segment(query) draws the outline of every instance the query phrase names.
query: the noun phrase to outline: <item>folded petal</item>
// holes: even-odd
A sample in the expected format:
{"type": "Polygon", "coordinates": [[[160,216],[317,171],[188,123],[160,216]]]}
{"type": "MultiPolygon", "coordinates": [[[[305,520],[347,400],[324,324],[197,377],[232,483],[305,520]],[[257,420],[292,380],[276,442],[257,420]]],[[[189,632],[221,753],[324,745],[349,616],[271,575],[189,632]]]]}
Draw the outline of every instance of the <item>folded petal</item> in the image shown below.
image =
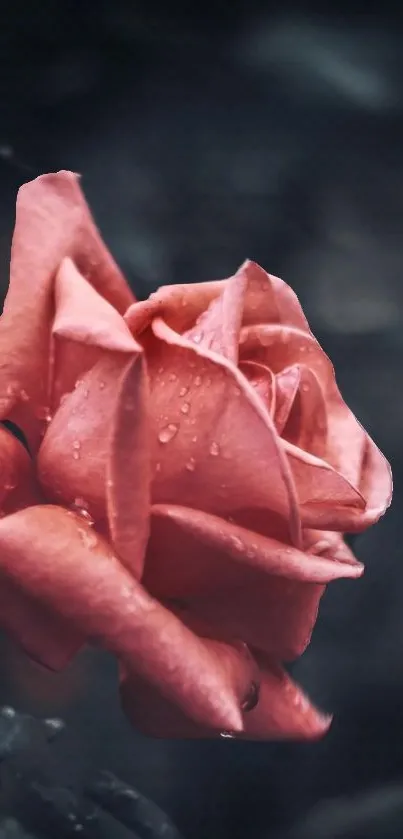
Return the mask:
{"type": "Polygon", "coordinates": [[[138,579],[142,573],[149,532],[151,497],[151,461],[148,407],[148,382],[143,355],[139,355],[127,365],[118,385],[117,404],[113,419],[107,468],[107,504],[109,529],[113,547],[123,563],[138,579]]]}
{"type": "Polygon", "coordinates": [[[155,444],[154,456],[155,470],[153,498],[156,503],[183,503],[184,497],[189,506],[220,514],[227,514],[246,506],[257,506],[268,510],[280,517],[294,541],[299,539],[299,520],[293,485],[288,465],[268,411],[243,375],[227,360],[180,337],[161,321],[155,320],[153,324],[154,338],[147,343],[147,355],[150,380],[150,415],[155,444]]]}
{"type": "Polygon", "coordinates": [[[29,505],[37,503],[41,500],[41,492],[35,474],[33,463],[27,451],[20,441],[4,427],[0,425],[0,507],[2,515],[15,511],[29,505]]]}
{"type": "Polygon", "coordinates": [[[319,458],[325,458],[327,451],[327,410],[322,388],[315,374],[305,365],[299,365],[299,380],[282,434],[287,441],[319,458]]]}
{"type": "Polygon", "coordinates": [[[358,562],[353,553],[344,540],[343,535],[337,532],[305,529],[303,532],[304,542],[304,547],[308,552],[317,556],[325,557],[329,560],[347,564],[358,567],[363,571],[363,566],[358,562]]]}
{"type": "Polygon", "coordinates": [[[106,471],[111,445],[112,424],[117,405],[118,393],[117,385],[129,361],[126,353],[105,354],[103,358],[79,380],[76,387],[61,403],[49,425],[38,454],[37,463],[38,476],[48,499],[71,507],[77,498],[83,499],[84,503],[77,506],[86,506],[95,521],[106,519],[106,471]]]}
{"type": "Polygon", "coordinates": [[[251,684],[249,696],[245,697],[243,705],[243,721],[244,729],[240,736],[228,731],[222,731],[197,725],[176,706],[166,701],[162,695],[145,681],[122,672],[121,685],[121,697],[123,709],[133,725],[147,735],[159,738],[189,738],[240,737],[244,739],[295,739],[308,740],[323,736],[329,727],[331,718],[317,711],[303,692],[279,667],[261,659],[261,669],[257,680],[251,684]]]}
{"type": "Polygon", "coordinates": [[[272,417],[275,415],[276,399],[276,393],[275,378],[273,374],[268,368],[261,364],[254,362],[244,361],[239,366],[240,370],[247,379],[263,401],[272,417]]]}
{"type": "Polygon", "coordinates": [[[50,611],[34,598],[22,591],[18,583],[0,574],[0,625],[10,637],[17,641],[30,658],[51,670],[60,670],[66,666],[84,643],[84,639],[68,622],[55,612],[50,611]]]}
{"type": "Polygon", "coordinates": [[[105,541],[79,517],[58,507],[42,506],[25,509],[0,521],[0,572],[29,595],[71,623],[78,634],[94,639],[116,654],[129,670],[150,681],[166,697],[199,723],[225,729],[241,730],[242,722],[239,706],[250,679],[250,670],[245,661],[241,667],[228,646],[199,638],[174,615],[152,598],[122,565],[105,541]]]}
{"type": "Polygon", "coordinates": [[[275,376],[276,406],[274,422],[277,430],[281,436],[288,420],[297,393],[299,388],[301,376],[301,365],[294,365],[284,369],[275,376]]]}
{"type": "Polygon", "coordinates": [[[151,532],[143,581],[147,589],[159,599],[184,598],[191,596],[210,595],[220,591],[225,597],[228,589],[238,587],[241,592],[245,586],[276,585],[270,578],[276,577],[303,582],[327,583],[341,576],[358,577],[362,570],[361,566],[350,567],[344,563],[309,554],[270,538],[213,515],[187,507],[171,505],[157,505],[152,508],[151,532]]]}
{"type": "Polygon", "coordinates": [[[132,334],[138,337],[149,327],[154,318],[162,318],[173,329],[179,333],[183,333],[194,325],[197,319],[222,292],[226,281],[214,281],[210,282],[171,285],[163,286],[149,296],[147,300],[134,303],[128,309],[125,314],[125,320],[132,334]]]}
{"type": "Polygon", "coordinates": [[[391,502],[392,497],[393,485],[391,469],[389,464],[371,438],[367,434],[365,442],[365,447],[360,482],[360,490],[366,502],[366,508],[364,516],[368,526],[376,522],[384,513],[391,502]]]}
{"type": "Polygon", "coordinates": [[[17,198],[16,223],[13,239],[10,272],[10,284],[0,325],[0,354],[3,360],[0,372],[0,416],[14,421],[23,429],[33,448],[38,445],[49,403],[49,361],[51,357],[51,324],[53,316],[53,281],[63,257],[70,256],[86,278],[102,296],[122,313],[133,301],[133,295],[103,243],[96,229],[75,175],[67,171],[43,176],[21,187],[17,198]]]}

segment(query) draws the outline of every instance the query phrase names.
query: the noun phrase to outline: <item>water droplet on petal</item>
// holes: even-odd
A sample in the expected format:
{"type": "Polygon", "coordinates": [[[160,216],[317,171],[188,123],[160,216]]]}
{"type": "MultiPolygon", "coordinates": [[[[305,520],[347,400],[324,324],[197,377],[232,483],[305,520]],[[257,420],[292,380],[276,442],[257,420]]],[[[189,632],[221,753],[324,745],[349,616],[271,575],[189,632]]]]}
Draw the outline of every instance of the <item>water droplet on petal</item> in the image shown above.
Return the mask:
{"type": "Polygon", "coordinates": [[[231,535],[230,540],[234,548],[238,551],[243,551],[244,549],[244,544],[240,538],[234,535],[231,535]]]}
{"type": "Polygon", "coordinates": [[[186,468],[187,470],[192,472],[195,470],[196,462],[194,458],[192,456],[186,464],[186,468]]]}
{"type": "Polygon", "coordinates": [[[202,377],[199,375],[197,375],[194,380],[194,383],[196,387],[200,387],[200,386],[202,383],[202,377]]]}
{"type": "Polygon", "coordinates": [[[156,472],[160,472],[161,470],[161,463],[159,462],[157,462],[155,468],[156,472]]]}
{"type": "Polygon", "coordinates": [[[14,382],[15,383],[10,383],[7,387],[6,391],[8,396],[14,396],[17,394],[18,388],[18,384],[14,382]]]}
{"type": "Polygon", "coordinates": [[[197,435],[196,435],[192,437],[192,442],[195,443],[196,443],[198,439],[197,435]]]}
{"type": "Polygon", "coordinates": [[[163,374],[164,370],[165,369],[161,366],[158,370],[158,374],[161,375],[163,374]]]}
{"type": "Polygon", "coordinates": [[[169,381],[172,382],[176,382],[177,380],[177,375],[175,373],[171,373],[169,376],[169,381]]]}
{"type": "Polygon", "coordinates": [[[180,389],[179,394],[180,397],[183,397],[188,393],[189,389],[189,388],[185,386],[180,389]]]}
{"type": "Polygon", "coordinates": [[[202,341],[203,335],[203,334],[201,331],[200,333],[196,333],[193,335],[193,339],[192,339],[194,343],[198,344],[202,341]]]}
{"type": "Polygon", "coordinates": [[[106,385],[105,386],[105,382],[101,381],[99,383],[99,389],[102,390],[104,389],[106,385]]]}
{"type": "Polygon", "coordinates": [[[88,505],[86,501],[82,497],[78,497],[74,499],[72,507],[73,512],[80,516],[81,518],[85,519],[90,526],[94,525],[94,520],[88,510],[88,505]]]}
{"type": "Polygon", "coordinates": [[[181,409],[181,413],[186,414],[188,414],[190,409],[190,403],[188,402],[184,402],[181,406],[180,411],[181,409]]]}
{"type": "Polygon", "coordinates": [[[158,437],[159,441],[164,444],[169,443],[176,435],[178,433],[179,427],[177,424],[170,423],[164,428],[159,432],[158,437]]]}
{"type": "Polygon", "coordinates": [[[310,388],[310,387],[308,383],[303,383],[301,387],[301,390],[306,393],[309,392],[310,388]]]}
{"type": "Polygon", "coordinates": [[[73,454],[73,458],[74,460],[78,460],[80,459],[80,455],[79,451],[74,451],[73,454]]]}
{"type": "Polygon", "coordinates": [[[76,440],[74,440],[72,445],[74,450],[78,450],[77,451],[81,449],[81,445],[80,441],[76,440]]]}
{"type": "Polygon", "coordinates": [[[258,704],[259,700],[260,692],[260,686],[256,681],[252,681],[248,692],[246,696],[241,705],[241,710],[244,712],[249,712],[255,709],[258,704]]]}
{"type": "Polygon", "coordinates": [[[235,736],[234,732],[228,731],[222,731],[220,734],[221,737],[225,739],[235,739],[235,736]]]}
{"type": "Polygon", "coordinates": [[[91,550],[97,545],[98,540],[96,535],[94,532],[86,530],[79,528],[79,534],[81,539],[85,547],[91,550]]]}
{"type": "Polygon", "coordinates": [[[86,387],[83,391],[83,396],[86,400],[88,398],[89,394],[89,389],[87,388],[86,387]]]}
{"type": "Polygon", "coordinates": [[[212,456],[218,456],[220,453],[220,448],[217,442],[213,441],[210,446],[209,451],[212,456]]]}
{"type": "Polygon", "coordinates": [[[20,392],[20,396],[22,400],[22,401],[27,402],[31,399],[25,389],[22,389],[20,392]]]}

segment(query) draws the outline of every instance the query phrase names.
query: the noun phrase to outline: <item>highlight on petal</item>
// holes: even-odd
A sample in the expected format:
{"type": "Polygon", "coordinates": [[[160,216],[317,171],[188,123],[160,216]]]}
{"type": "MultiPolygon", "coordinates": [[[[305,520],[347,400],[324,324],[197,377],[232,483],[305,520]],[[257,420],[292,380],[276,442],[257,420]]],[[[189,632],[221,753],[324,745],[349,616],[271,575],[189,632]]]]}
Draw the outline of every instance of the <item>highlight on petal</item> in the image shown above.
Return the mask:
{"type": "Polygon", "coordinates": [[[225,729],[242,730],[242,721],[239,705],[250,679],[250,671],[245,663],[240,666],[229,646],[198,637],[173,614],[154,600],[124,568],[105,541],[79,517],[58,507],[43,506],[28,508],[0,521],[0,571],[26,594],[71,623],[78,634],[94,639],[116,654],[129,670],[148,680],[169,700],[177,704],[187,714],[199,723],[225,729]]]}
{"type": "Polygon", "coordinates": [[[227,360],[180,337],[157,318],[153,323],[154,340],[146,347],[150,380],[150,413],[155,443],[155,475],[153,487],[153,497],[156,503],[181,503],[185,497],[189,506],[221,514],[253,505],[271,510],[282,518],[295,544],[299,538],[299,521],[294,488],[288,465],[268,411],[243,375],[227,360]]]}

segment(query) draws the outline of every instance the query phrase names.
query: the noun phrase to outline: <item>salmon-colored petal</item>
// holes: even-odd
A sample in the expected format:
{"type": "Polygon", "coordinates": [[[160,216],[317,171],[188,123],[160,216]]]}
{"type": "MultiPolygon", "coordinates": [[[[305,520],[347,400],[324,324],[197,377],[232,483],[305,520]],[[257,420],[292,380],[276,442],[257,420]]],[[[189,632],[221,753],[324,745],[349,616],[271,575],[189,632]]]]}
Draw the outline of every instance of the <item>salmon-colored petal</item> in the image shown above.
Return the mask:
{"type": "Polygon", "coordinates": [[[236,365],[238,361],[238,350],[239,336],[242,323],[245,298],[248,282],[245,272],[238,272],[235,276],[224,282],[222,292],[199,317],[192,329],[185,333],[186,338],[200,344],[204,347],[220,354],[236,365]]]}
{"type": "Polygon", "coordinates": [[[303,526],[313,528],[346,531],[351,520],[357,521],[365,509],[365,500],[359,491],[326,462],[296,447],[284,440],[283,444],[291,466],[300,504],[300,513],[303,526]]]}
{"type": "Polygon", "coordinates": [[[276,402],[276,407],[274,420],[277,431],[281,435],[287,422],[299,387],[301,375],[301,365],[294,365],[284,369],[275,376],[276,402]]]}
{"type": "Polygon", "coordinates": [[[246,739],[278,739],[311,740],[323,736],[327,731],[331,723],[331,717],[319,712],[311,703],[307,696],[289,677],[283,670],[266,659],[261,657],[259,661],[261,668],[261,674],[259,700],[254,708],[248,713],[244,713],[244,730],[242,737],[246,739]]]}
{"type": "Polygon", "coordinates": [[[49,399],[49,414],[53,415],[63,397],[74,389],[75,383],[101,358],[103,351],[129,353],[138,352],[139,348],[132,336],[123,318],[113,306],[97,293],[87,280],[82,276],[70,258],[64,258],[55,278],[55,313],[51,331],[54,337],[53,352],[54,357],[51,378],[51,393],[49,399]]]}
{"type": "Polygon", "coordinates": [[[261,364],[254,362],[245,361],[240,363],[239,368],[263,401],[272,417],[275,415],[276,403],[276,387],[274,374],[268,368],[261,364]]]}
{"type": "Polygon", "coordinates": [[[118,394],[117,385],[128,363],[127,353],[105,353],[104,357],[82,377],[77,386],[62,402],[49,425],[38,454],[37,463],[38,475],[48,499],[71,506],[77,498],[83,499],[85,505],[95,520],[103,520],[106,516],[106,471],[110,450],[113,418],[116,410],[118,394]]]}
{"type": "Polygon", "coordinates": [[[252,326],[242,329],[240,339],[240,359],[252,359],[264,363],[277,374],[288,368],[302,364],[308,367],[315,375],[321,386],[326,406],[328,428],[326,454],[326,460],[353,485],[358,488],[362,462],[365,432],[343,400],[336,383],[334,369],[329,359],[311,333],[295,327],[265,324],[252,326]]]}
{"type": "Polygon", "coordinates": [[[181,334],[192,327],[197,319],[222,292],[226,280],[218,281],[164,286],[151,294],[147,300],[134,303],[128,309],[125,314],[125,320],[130,330],[135,337],[141,335],[151,323],[154,318],[161,317],[173,329],[181,334]]]}
{"type": "Polygon", "coordinates": [[[330,726],[331,718],[317,711],[303,692],[289,678],[280,668],[262,660],[260,672],[256,681],[251,684],[249,695],[245,697],[243,704],[243,718],[244,730],[241,735],[236,735],[232,732],[198,726],[176,706],[166,701],[158,691],[142,680],[122,672],[121,685],[121,697],[123,709],[133,725],[147,735],[159,738],[187,739],[241,736],[242,739],[312,739],[322,736],[330,726]]]}
{"type": "Polygon", "coordinates": [[[29,657],[49,669],[57,671],[65,667],[83,645],[83,639],[77,631],[66,621],[55,612],[50,611],[34,598],[29,596],[19,587],[19,583],[0,575],[0,625],[11,638],[15,639],[29,657]]]}
{"type": "Polygon", "coordinates": [[[139,356],[129,363],[118,385],[117,406],[112,425],[111,441],[107,469],[107,502],[109,529],[113,546],[125,566],[131,570],[137,578],[141,577],[149,532],[151,497],[151,468],[148,405],[148,386],[147,375],[143,355],[139,356]]]}
{"type": "Polygon", "coordinates": [[[26,506],[37,503],[41,500],[40,489],[36,479],[33,463],[27,451],[20,441],[10,432],[4,426],[0,425],[0,509],[3,515],[10,512],[14,512],[26,506]]]}
{"type": "Polygon", "coordinates": [[[249,645],[257,648],[279,660],[292,661],[301,655],[308,645],[316,622],[320,600],[325,589],[324,585],[261,575],[252,583],[249,579],[242,587],[228,585],[225,591],[220,590],[204,596],[194,595],[186,598],[182,604],[184,618],[188,614],[194,619],[210,626],[216,637],[225,638],[236,637],[241,638],[249,645]]]}
{"type": "Polygon", "coordinates": [[[360,483],[360,490],[366,501],[365,521],[366,520],[367,527],[376,522],[384,513],[391,502],[392,497],[393,485],[391,469],[389,464],[378,448],[370,437],[366,435],[365,448],[360,483]]]}
{"type": "Polygon", "coordinates": [[[184,712],[201,724],[241,731],[242,721],[239,706],[250,679],[250,670],[244,665],[241,669],[234,661],[232,652],[223,645],[199,638],[174,615],[152,598],[122,565],[105,541],[81,518],[58,507],[42,506],[25,509],[0,521],[0,571],[24,591],[70,622],[79,634],[96,640],[119,657],[128,669],[147,679],[171,701],[179,705],[184,712]]]}
{"type": "Polygon", "coordinates": [[[303,533],[305,549],[310,553],[319,556],[325,557],[332,561],[349,564],[353,566],[359,566],[362,571],[363,566],[358,562],[353,553],[344,540],[343,535],[337,532],[317,530],[305,529],[303,533]]]}
{"type": "Polygon", "coordinates": [[[268,411],[243,375],[226,359],[180,337],[162,321],[154,320],[153,326],[155,338],[146,345],[151,387],[150,400],[151,425],[155,443],[154,457],[155,471],[153,498],[156,503],[183,503],[184,497],[190,506],[220,514],[229,514],[246,506],[258,506],[281,518],[293,542],[299,539],[298,511],[288,465],[268,411]]]}
{"type": "Polygon", "coordinates": [[[16,221],[12,249],[10,273],[10,284],[0,325],[0,354],[3,360],[0,372],[0,417],[11,419],[23,429],[33,448],[37,446],[43,427],[49,401],[49,360],[51,356],[50,333],[53,314],[53,281],[63,257],[70,256],[86,278],[106,300],[123,313],[133,301],[133,295],[99,236],[79,186],[77,176],[69,172],[60,172],[56,174],[45,175],[21,187],[17,198],[16,221]],[[23,393],[29,396],[25,402],[23,393]]]}
{"type": "Polygon", "coordinates": [[[170,505],[161,505],[152,507],[152,523],[143,583],[158,599],[183,598],[220,592],[225,596],[228,589],[237,587],[241,590],[248,585],[259,586],[259,581],[272,585],[266,578],[272,576],[304,582],[327,583],[341,576],[360,576],[363,567],[351,567],[342,562],[324,559],[298,550],[276,540],[251,531],[213,515],[186,507],[170,505]]]}
{"type": "Polygon", "coordinates": [[[284,439],[302,449],[309,452],[319,458],[325,458],[327,451],[327,413],[325,401],[321,386],[315,374],[305,365],[300,365],[300,373],[299,382],[282,435],[284,439]]]}

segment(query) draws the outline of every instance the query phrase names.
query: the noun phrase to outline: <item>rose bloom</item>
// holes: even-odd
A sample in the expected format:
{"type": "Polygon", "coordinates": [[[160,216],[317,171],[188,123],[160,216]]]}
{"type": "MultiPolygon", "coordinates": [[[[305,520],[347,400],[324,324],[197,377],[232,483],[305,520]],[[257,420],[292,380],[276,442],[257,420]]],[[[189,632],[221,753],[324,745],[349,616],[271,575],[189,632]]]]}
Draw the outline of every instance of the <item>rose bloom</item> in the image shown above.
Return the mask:
{"type": "Polygon", "coordinates": [[[341,398],[329,360],[313,336],[295,295],[285,283],[248,261],[228,280],[165,287],[138,303],[100,238],[74,173],[64,172],[42,176],[19,190],[12,251],[10,284],[0,325],[1,490],[0,551],[0,623],[18,641],[30,657],[55,670],[64,667],[84,643],[95,643],[116,654],[120,665],[122,706],[136,727],[148,734],[165,737],[242,736],[248,738],[317,737],[327,729],[330,719],[315,709],[281,665],[301,655],[309,642],[325,585],[336,578],[359,577],[363,570],[342,539],[345,532],[360,533],[381,516],[391,499],[391,474],[387,462],[341,398]],[[16,428],[25,436],[26,446],[16,437],[16,428]]]}

